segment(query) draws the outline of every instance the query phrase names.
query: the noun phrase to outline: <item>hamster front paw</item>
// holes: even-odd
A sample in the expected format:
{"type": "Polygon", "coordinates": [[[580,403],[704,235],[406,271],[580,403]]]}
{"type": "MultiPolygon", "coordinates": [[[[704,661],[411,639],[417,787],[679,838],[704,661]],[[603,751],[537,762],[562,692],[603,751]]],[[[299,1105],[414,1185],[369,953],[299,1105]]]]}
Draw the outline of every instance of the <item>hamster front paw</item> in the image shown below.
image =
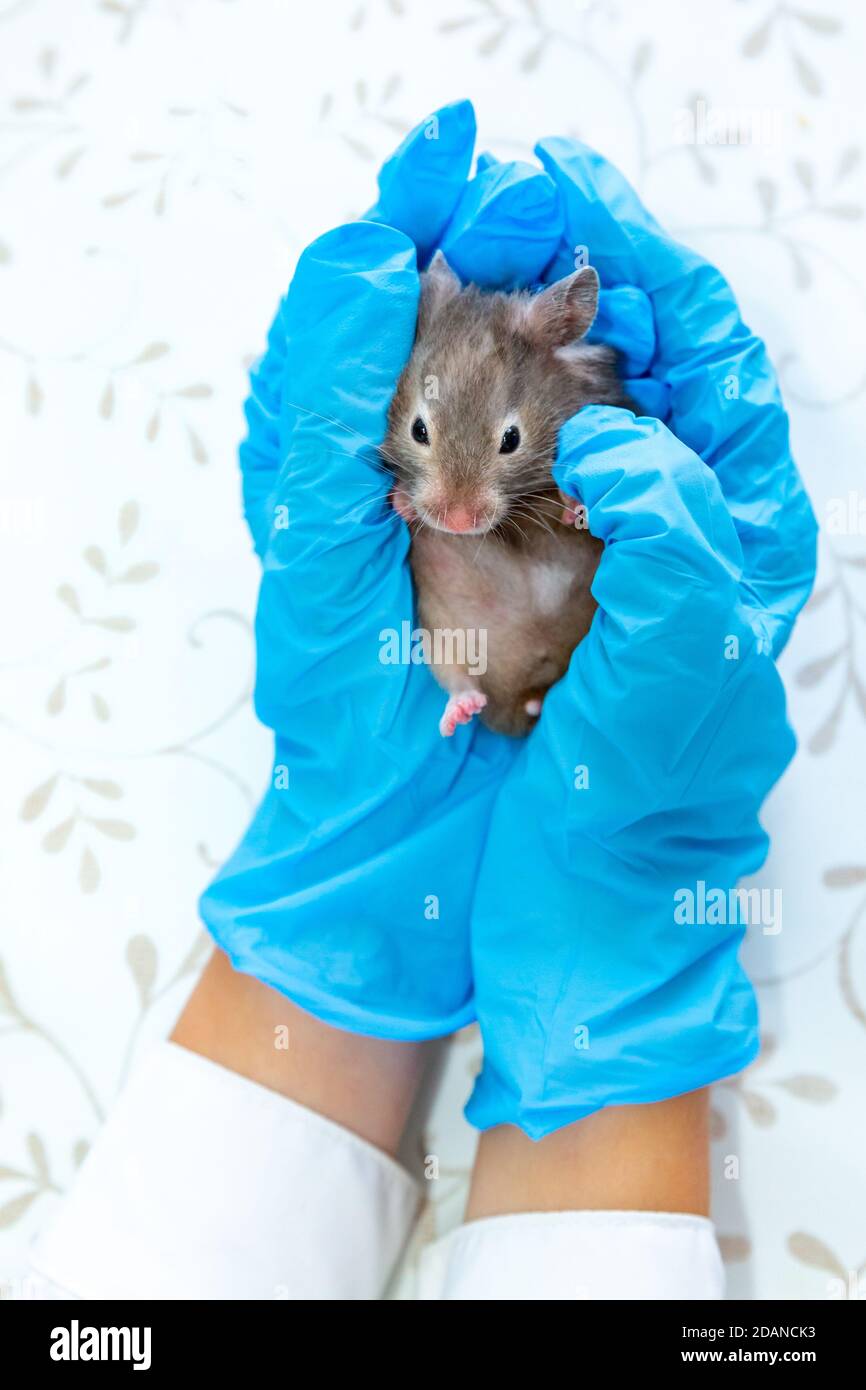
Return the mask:
{"type": "Polygon", "coordinates": [[[564,492],[560,490],[559,497],[563,505],[563,509],[559,519],[562,524],[580,530],[588,530],[588,514],[585,505],[564,492]]]}
{"type": "Polygon", "coordinates": [[[409,524],[417,519],[417,514],[414,509],[407,493],[398,487],[395,487],[390,494],[390,499],[393,509],[409,524]]]}

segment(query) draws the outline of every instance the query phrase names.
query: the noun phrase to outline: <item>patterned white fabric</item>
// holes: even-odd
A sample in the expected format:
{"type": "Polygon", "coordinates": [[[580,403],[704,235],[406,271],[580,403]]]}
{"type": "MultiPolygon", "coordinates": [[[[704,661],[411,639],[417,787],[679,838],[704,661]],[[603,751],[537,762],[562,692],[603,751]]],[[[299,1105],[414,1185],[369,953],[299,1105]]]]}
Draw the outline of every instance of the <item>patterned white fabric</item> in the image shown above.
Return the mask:
{"type": "MultiPolygon", "coordinates": [[[[319,7],[239,0],[0,0],[0,577],[4,597],[0,676],[0,898],[4,905],[0,991],[0,1285],[21,1291],[27,1244],[68,1184],[142,1043],[167,1032],[201,962],[194,899],[241,833],[268,774],[268,743],[249,706],[256,569],[241,520],[236,462],[246,361],[257,351],[300,248],[318,232],[371,204],[376,166],[409,126],[442,101],[470,95],[479,113],[481,148],[527,157],[537,133],[573,133],[598,146],[631,177],[660,219],[721,265],[780,366],[797,456],[825,531],[817,593],[783,658],[801,753],[765,810],[774,850],[758,883],[783,892],[782,932],[750,934],[744,959],[759,985],[767,1047],[747,1076],[717,1088],[713,1196],[731,1297],[819,1299],[856,1292],[866,1258],[862,1189],[866,1104],[866,858],[862,820],[866,703],[866,557],[861,445],[866,429],[866,280],[862,252],[865,8],[854,0],[780,7],[771,0],[723,0],[716,5],[588,0],[333,0],[319,7]],[[718,132],[751,131],[753,143],[718,143],[718,132]]],[[[431,1198],[417,1242],[458,1223],[474,1139],[459,1113],[479,1057],[475,1035],[458,1038],[414,1160],[431,1198]]]]}

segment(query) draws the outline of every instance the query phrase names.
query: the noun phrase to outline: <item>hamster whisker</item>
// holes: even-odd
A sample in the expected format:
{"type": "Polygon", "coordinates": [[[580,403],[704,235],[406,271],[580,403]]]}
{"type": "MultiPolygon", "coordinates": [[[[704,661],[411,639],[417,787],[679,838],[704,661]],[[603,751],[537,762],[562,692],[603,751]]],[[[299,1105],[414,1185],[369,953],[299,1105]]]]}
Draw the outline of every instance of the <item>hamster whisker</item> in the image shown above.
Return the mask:
{"type": "Polygon", "coordinates": [[[359,500],[360,501],[343,511],[341,521],[352,520],[359,520],[375,506],[386,500],[382,496],[377,496],[359,500]]]}
{"type": "MultiPolygon", "coordinates": [[[[337,418],[314,411],[295,402],[285,401],[285,405],[298,411],[303,414],[333,425],[356,437],[359,442],[373,452],[390,465],[390,469],[381,468],[382,473],[386,475],[392,470],[400,474],[405,474],[405,466],[400,458],[390,452],[384,440],[377,443],[367,436],[337,418]]],[[[358,457],[349,451],[329,450],[325,453],[350,458],[358,457]]]]}
{"type": "Polygon", "coordinates": [[[501,529],[510,526],[514,528],[526,543],[528,543],[529,538],[518,522],[513,513],[508,513],[501,524],[501,529]]]}
{"type": "MultiPolygon", "coordinates": [[[[332,449],[324,451],[326,457],[332,456],[350,459],[357,459],[359,455],[346,451],[332,449]]],[[[377,486],[379,476],[384,480],[390,479],[391,475],[390,470],[383,468],[376,467],[377,481],[377,486]]],[[[350,480],[349,485],[364,487],[373,485],[370,480],[350,480]]],[[[369,462],[374,462],[374,460],[369,460],[369,462]]]]}
{"type": "Polygon", "coordinates": [[[525,511],[520,514],[528,521],[532,522],[549,535],[555,535],[556,533],[552,525],[555,519],[549,515],[545,516],[534,511],[525,511]]]}
{"type": "Polygon", "coordinates": [[[396,475],[404,477],[410,476],[409,471],[403,461],[397,456],[390,453],[383,443],[377,446],[377,450],[382,459],[389,464],[391,469],[396,475]]]}
{"type": "Polygon", "coordinates": [[[546,516],[536,508],[528,507],[524,506],[519,513],[528,520],[535,522],[550,535],[554,535],[555,533],[551,525],[547,524],[555,518],[550,513],[546,516]]]}
{"type": "Polygon", "coordinates": [[[532,507],[537,510],[541,510],[546,506],[550,508],[553,514],[562,506],[543,494],[537,494],[527,493],[518,497],[516,501],[523,505],[527,505],[532,507]]]}
{"type": "MultiPolygon", "coordinates": [[[[394,481],[394,473],[391,468],[383,466],[380,460],[373,458],[362,460],[368,464],[372,464],[375,471],[375,479],[352,479],[341,482],[341,486],[374,487],[392,485],[394,481]]],[[[324,450],[325,457],[338,457],[358,461],[359,455],[350,451],[334,449],[324,450]]]]}
{"type": "Polygon", "coordinates": [[[473,559],[473,563],[477,566],[480,554],[484,544],[492,530],[491,521],[491,517],[489,513],[485,512],[484,517],[486,524],[486,528],[482,534],[481,538],[473,559]]]}
{"type": "Polygon", "coordinates": [[[370,438],[339,419],[315,411],[296,402],[284,401],[283,405],[296,410],[302,414],[336,426],[355,436],[374,449],[378,447],[370,438]]]}

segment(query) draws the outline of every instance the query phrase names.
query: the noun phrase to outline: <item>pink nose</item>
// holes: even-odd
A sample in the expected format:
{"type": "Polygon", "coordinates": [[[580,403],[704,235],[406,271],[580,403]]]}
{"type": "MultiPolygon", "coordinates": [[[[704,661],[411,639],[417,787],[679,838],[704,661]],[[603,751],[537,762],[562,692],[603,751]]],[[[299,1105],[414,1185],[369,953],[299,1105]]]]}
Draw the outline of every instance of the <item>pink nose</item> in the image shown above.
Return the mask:
{"type": "Polygon", "coordinates": [[[444,517],[445,526],[456,532],[464,532],[472,530],[477,524],[477,513],[472,513],[466,507],[458,506],[447,508],[444,517]]]}

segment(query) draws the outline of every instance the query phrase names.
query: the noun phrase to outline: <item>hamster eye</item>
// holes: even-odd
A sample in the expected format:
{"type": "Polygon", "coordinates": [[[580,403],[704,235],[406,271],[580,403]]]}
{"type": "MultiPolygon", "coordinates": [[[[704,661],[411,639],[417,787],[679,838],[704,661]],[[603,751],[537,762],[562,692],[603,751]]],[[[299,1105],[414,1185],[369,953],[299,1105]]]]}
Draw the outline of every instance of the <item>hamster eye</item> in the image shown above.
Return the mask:
{"type": "Polygon", "coordinates": [[[516,425],[510,425],[504,432],[501,440],[499,452],[502,454],[510,454],[516,450],[520,442],[520,433],[516,425]]]}
{"type": "Polygon", "coordinates": [[[426,424],[421,417],[416,417],[411,427],[411,436],[417,442],[424,445],[429,445],[429,436],[426,424]]]}

